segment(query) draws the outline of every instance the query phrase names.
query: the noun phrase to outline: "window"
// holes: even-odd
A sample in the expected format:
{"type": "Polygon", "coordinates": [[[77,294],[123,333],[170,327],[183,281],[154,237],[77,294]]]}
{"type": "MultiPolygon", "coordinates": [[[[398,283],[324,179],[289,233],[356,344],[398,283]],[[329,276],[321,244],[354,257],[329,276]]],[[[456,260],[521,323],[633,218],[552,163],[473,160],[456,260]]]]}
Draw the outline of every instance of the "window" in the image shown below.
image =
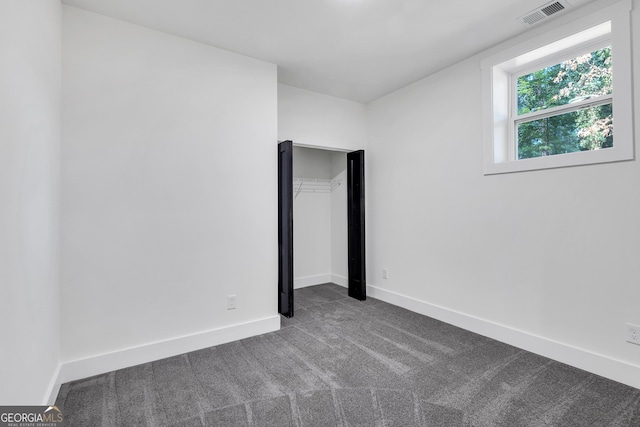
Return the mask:
{"type": "Polygon", "coordinates": [[[630,2],[624,1],[618,4],[582,18],[554,31],[549,31],[516,46],[493,55],[483,60],[485,175],[627,160],[633,159],[630,34],[629,19],[630,2]]]}
{"type": "Polygon", "coordinates": [[[609,148],[613,147],[613,115],[612,108],[613,94],[611,56],[611,47],[607,46],[592,52],[582,53],[565,61],[530,72],[516,74],[512,76],[515,95],[514,111],[510,119],[516,141],[517,159],[523,159],[583,151],[609,148]]]}

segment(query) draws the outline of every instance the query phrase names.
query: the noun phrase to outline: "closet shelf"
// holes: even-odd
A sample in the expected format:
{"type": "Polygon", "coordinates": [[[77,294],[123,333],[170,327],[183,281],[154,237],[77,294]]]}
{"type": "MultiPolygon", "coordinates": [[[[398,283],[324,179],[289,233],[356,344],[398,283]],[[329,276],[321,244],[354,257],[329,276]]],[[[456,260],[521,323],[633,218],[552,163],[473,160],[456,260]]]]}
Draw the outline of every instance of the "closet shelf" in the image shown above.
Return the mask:
{"type": "Polygon", "coordinates": [[[309,193],[329,193],[336,189],[336,188],[342,184],[342,180],[323,179],[309,178],[293,178],[293,186],[296,198],[300,192],[309,193]]]}

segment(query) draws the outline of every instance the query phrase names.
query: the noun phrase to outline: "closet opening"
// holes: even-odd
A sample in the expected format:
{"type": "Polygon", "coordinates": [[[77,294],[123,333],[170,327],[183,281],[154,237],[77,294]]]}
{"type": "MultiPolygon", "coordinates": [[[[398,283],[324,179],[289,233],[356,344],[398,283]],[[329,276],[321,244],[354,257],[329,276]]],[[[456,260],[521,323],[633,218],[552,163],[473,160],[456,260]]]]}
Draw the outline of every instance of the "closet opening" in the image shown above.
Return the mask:
{"type": "Polygon", "coordinates": [[[346,288],[349,296],[361,300],[366,300],[364,188],[364,150],[348,152],[298,146],[291,141],[285,141],[278,144],[278,216],[279,220],[278,233],[279,255],[278,302],[279,313],[287,317],[294,317],[294,289],[331,282],[346,288]]]}

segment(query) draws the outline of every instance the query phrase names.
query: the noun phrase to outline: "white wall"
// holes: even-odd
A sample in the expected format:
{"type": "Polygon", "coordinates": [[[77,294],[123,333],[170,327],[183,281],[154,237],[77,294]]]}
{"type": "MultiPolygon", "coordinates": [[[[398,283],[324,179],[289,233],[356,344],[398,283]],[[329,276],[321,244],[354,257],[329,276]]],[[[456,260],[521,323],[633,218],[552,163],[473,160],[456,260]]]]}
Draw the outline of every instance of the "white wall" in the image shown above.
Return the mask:
{"type": "MultiPolygon", "coordinates": [[[[294,287],[298,288],[306,286],[329,282],[331,275],[331,203],[332,197],[331,193],[321,193],[297,192],[294,185],[293,221],[294,229],[294,287]]],[[[331,179],[331,152],[323,150],[312,149],[301,147],[294,147],[293,154],[293,176],[301,178],[331,179]]]]}
{"type": "MultiPolygon", "coordinates": [[[[640,191],[640,164],[635,161],[483,177],[481,80],[480,59],[478,55],[368,105],[367,185],[368,209],[368,281],[377,295],[386,295],[473,329],[485,330],[517,345],[521,335],[530,349],[640,388],[640,346],[625,343],[625,322],[640,324],[640,261],[640,191]],[[389,280],[381,279],[382,268],[389,268],[389,280]]],[[[640,1],[634,0],[633,33],[640,32],[640,1]]],[[[634,84],[636,113],[640,107],[640,79],[637,72],[634,84]]],[[[640,44],[634,44],[634,70],[640,70],[640,44]]],[[[636,114],[636,132],[640,127],[640,116],[636,114]]]]}
{"type": "Polygon", "coordinates": [[[293,167],[292,169],[294,177],[325,179],[332,179],[332,151],[295,146],[293,148],[293,167]]]}
{"type": "Polygon", "coordinates": [[[364,148],[366,139],[365,116],[365,106],[359,103],[330,96],[278,83],[278,141],[291,140],[297,145],[351,151],[364,148]]]}
{"type": "Polygon", "coordinates": [[[346,170],[347,164],[346,153],[336,152],[332,152],[331,157],[331,173],[332,179],[343,182],[331,194],[331,264],[332,282],[343,286],[347,286],[348,272],[348,235],[347,202],[347,177],[346,170]]]}
{"type": "Polygon", "coordinates": [[[0,3],[0,299],[0,405],[40,405],[48,398],[59,362],[59,259],[58,255],[59,215],[60,87],[60,4],[57,0],[37,1],[5,0],[0,3]]]}
{"type": "MultiPolygon", "coordinates": [[[[277,312],[277,101],[276,66],[78,9],[63,7],[63,51],[62,252],[63,283],[62,298],[63,360],[72,366],[81,366],[79,359],[95,357],[110,363],[74,371],[73,377],[128,363],[166,356],[166,352],[140,352],[129,360],[108,357],[111,352],[127,351],[161,342],[187,340],[195,334],[211,332],[216,340],[218,330],[272,318],[279,327],[277,312]],[[226,310],[226,295],[237,294],[237,310],[226,310]]],[[[188,349],[178,345],[167,352],[181,352],[188,349]]],[[[205,340],[190,345],[212,345],[216,342],[205,340]]],[[[225,340],[242,338],[231,332],[225,340]]]]}

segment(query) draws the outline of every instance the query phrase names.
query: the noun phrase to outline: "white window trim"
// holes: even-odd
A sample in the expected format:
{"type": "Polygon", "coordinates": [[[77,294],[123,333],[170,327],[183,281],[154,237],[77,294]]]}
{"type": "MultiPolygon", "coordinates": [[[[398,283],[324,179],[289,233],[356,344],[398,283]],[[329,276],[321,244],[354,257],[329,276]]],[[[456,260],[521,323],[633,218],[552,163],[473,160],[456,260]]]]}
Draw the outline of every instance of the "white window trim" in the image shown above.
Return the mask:
{"type": "Polygon", "coordinates": [[[484,58],[481,62],[483,85],[483,118],[484,174],[488,175],[629,160],[634,159],[633,131],[630,12],[632,8],[632,0],[623,0],[611,6],[599,10],[574,21],[484,58]],[[514,102],[512,75],[539,65],[557,63],[567,58],[567,53],[582,50],[591,46],[599,46],[608,41],[612,44],[613,78],[613,105],[614,143],[612,148],[517,160],[512,121],[514,102]]]}

